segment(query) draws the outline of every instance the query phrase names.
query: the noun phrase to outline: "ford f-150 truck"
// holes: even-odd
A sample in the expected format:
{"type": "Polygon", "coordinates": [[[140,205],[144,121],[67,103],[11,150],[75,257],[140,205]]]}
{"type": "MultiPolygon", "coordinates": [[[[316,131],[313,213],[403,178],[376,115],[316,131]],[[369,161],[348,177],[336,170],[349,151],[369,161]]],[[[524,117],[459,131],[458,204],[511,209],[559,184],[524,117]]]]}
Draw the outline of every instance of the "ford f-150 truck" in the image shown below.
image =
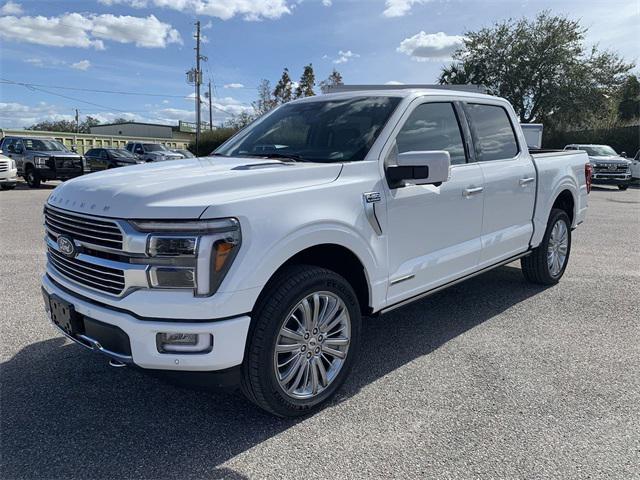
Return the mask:
{"type": "Polygon", "coordinates": [[[632,161],[618,154],[614,149],[607,145],[577,144],[566,145],[564,150],[581,150],[587,153],[593,169],[592,180],[593,184],[604,185],[615,185],[621,190],[627,190],[628,186],[632,183],[632,161]]]}
{"type": "Polygon", "coordinates": [[[526,280],[552,286],[563,276],[571,250],[572,230],[585,219],[590,168],[586,153],[578,151],[530,153],[512,107],[506,100],[481,94],[431,89],[399,89],[344,92],[297,100],[277,108],[231,138],[208,157],[147,164],[92,174],[66,182],[51,193],[44,210],[48,262],[42,283],[45,306],[54,325],[71,340],[107,355],[114,365],[132,364],[144,369],[167,370],[186,376],[206,377],[219,384],[237,383],[251,401],[278,416],[297,416],[313,410],[331,397],[345,380],[358,355],[362,317],[384,313],[493,268],[519,260],[526,280]]]}

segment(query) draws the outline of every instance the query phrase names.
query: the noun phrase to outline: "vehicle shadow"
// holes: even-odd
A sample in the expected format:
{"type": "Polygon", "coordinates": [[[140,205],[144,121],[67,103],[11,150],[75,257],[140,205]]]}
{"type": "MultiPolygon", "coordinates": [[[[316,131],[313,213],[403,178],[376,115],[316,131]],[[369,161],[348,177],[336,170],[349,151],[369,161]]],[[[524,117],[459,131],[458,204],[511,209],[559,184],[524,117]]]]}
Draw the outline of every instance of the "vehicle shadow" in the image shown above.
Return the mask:
{"type": "MultiPolygon", "coordinates": [[[[232,470],[219,467],[222,463],[304,420],[283,420],[266,415],[236,393],[217,393],[179,387],[135,369],[116,369],[108,367],[105,359],[57,337],[29,345],[0,366],[1,408],[0,428],[3,478],[182,478],[245,478],[232,470]]],[[[363,327],[361,357],[349,380],[329,407],[346,402],[362,388],[417,358],[428,354],[447,342],[544,289],[525,283],[518,268],[508,266],[495,270],[384,316],[366,319],[363,327]]]]}
{"type": "Polygon", "coordinates": [[[40,187],[37,189],[33,189],[29,187],[27,183],[21,180],[19,180],[16,185],[15,190],[52,190],[62,183],[58,181],[50,181],[45,183],[41,183],[40,187]]]}

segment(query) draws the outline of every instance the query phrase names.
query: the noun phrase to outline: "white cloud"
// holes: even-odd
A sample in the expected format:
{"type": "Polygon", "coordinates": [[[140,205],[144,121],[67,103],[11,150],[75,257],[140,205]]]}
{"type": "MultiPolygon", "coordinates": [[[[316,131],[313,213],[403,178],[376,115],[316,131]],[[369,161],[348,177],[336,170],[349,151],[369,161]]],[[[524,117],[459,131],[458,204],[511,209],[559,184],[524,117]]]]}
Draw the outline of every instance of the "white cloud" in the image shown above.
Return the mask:
{"type": "Polygon", "coordinates": [[[409,13],[413,5],[424,4],[431,0],[386,0],[385,5],[385,10],[383,11],[383,15],[390,18],[393,17],[401,17],[409,13]]]}
{"type": "Polygon", "coordinates": [[[399,81],[392,80],[385,83],[385,85],[404,85],[404,83],[399,81]]]}
{"type": "Polygon", "coordinates": [[[124,4],[136,8],[150,7],[167,8],[191,14],[216,17],[225,20],[238,16],[243,16],[245,20],[255,21],[265,19],[277,19],[292,12],[287,0],[99,0],[102,4],[109,5],[124,4]]]}
{"type": "Polygon", "coordinates": [[[328,7],[332,6],[332,0],[322,0],[322,5],[326,7],[328,7]]]}
{"type": "Polygon", "coordinates": [[[428,34],[423,31],[413,36],[402,41],[397,49],[398,52],[408,55],[413,59],[417,61],[440,60],[450,59],[453,52],[463,45],[462,44],[465,37],[456,35],[448,35],[443,32],[428,34]]]}
{"type": "Polygon", "coordinates": [[[91,65],[90,61],[86,60],[82,60],[71,64],[71,68],[78,70],[85,71],[89,69],[91,65]]]}
{"type": "Polygon", "coordinates": [[[241,83],[228,83],[230,84],[225,84],[224,87],[226,89],[238,89],[245,88],[245,86],[241,83]]]}
{"type": "Polygon", "coordinates": [[[333,58],[328,55],[324,55],[322,58],[326,60],[331,60],[335,64],[343,64],[348,62],[353,59],[361,57],[360,55],[352,52],[351,50],[344,51],[340,50],[337,57],[333,58]]]}
{"type": "Polygon", "coordinates": [[[10,0],[0,7],[0,15],[20,15],[23,13],[23,9],[21,5],[10,0]]]}
{"type": "Polygon", "coordinates": [[[172,43],[183,43],[179,32],[169,24],[161,22],[153,14],[147,17],[117,16],[109,14],[97,15],[93,14],[67,13],[57,17],[31,16],[16,17],[12,16],[0,17],[0,37],[9,40],[59,47],[72,46],[83,48],[94,48],[99,51],[104,49],[104,40],[109,40],[121,43],[132,43],[139,47],[154,48],[163,48],[172,43]]]}

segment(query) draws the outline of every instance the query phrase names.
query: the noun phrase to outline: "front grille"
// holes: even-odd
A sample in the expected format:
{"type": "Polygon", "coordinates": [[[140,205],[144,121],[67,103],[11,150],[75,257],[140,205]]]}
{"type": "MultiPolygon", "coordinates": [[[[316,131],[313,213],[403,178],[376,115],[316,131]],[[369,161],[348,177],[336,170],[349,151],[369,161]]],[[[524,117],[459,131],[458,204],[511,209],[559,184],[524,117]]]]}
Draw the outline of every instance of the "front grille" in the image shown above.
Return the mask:
{"type": "Polygon", "coordinates": [[[105,247],[121,250],[123,245],[123,239],[122,232],[115,222],[94,217],[89,217],[79,216],[45,207],[45,225],[48,230],[56,235],[64,234],[69,236],[78,241],[95,245],[105,247]]]}
{"type": "Polygon", "coordinates": [[[0,161],[0,172],[7,172],[9,169],[9,162],[5,161],[0,161]]]}
{"type": "Polygon", "coordinates": [[[74,258],[66,257],[49,247],[48,250],[48,256],[49,264],[61,275],[75,282],[90,288],[115,295],[119,295],[125,290],[125,282],[124,271],[90,263],[74,258]]]}
{"type": "Polygon", "coordinates": [[[82,160],[76,157],[64,157],[52,156],[51,159],[54,163],[56,170],[76,170],[82,168],[82,160]]]}

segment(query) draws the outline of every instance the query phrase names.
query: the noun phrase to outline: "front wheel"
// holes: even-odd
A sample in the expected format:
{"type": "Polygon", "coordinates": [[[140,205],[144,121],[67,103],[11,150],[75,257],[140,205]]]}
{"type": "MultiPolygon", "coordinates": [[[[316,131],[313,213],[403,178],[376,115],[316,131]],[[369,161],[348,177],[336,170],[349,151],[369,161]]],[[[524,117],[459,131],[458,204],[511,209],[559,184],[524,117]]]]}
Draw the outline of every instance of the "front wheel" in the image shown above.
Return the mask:
{"type": "Polygon", "coordinates": [[[40,177],[36,171],[33,167],[27,168],[25,180],[30,188],[39,188],[41,183],[41,181],[40,177]]]}
{"type": "Polygon", "coordinates": [[[260,407],[276,415],[284,417],[294,417],[306,414],[318,408],[333,395],[347,377],[357,356],[361,321],[361,315],[358,300],[351,286],[343,277],[327,269],[306,265],[287,267],[270,284],[256,307],[243,367],[242,390],[249,399],[260,407]]]}
{"type": "Polygon", "coordinates": [[[628,189],[628,185],[618,185],[619,190],[624,191],[628,189]]]}
{"type": "Polygon", "coordinates": [[[571,248],[571,223],[566,211],[558,209],[552,209],[545,234],[541,243],[532,253],[521,260],[522,271],[527,281],[543,285],[555,285],[563,275],[567,265],[571,248]]]}
{"type": "Polygon", "coordinates": [[[17,186],[14,184],[1,184],[0,187],[3,190],[11,190],[15,188],[17,186]]]}

